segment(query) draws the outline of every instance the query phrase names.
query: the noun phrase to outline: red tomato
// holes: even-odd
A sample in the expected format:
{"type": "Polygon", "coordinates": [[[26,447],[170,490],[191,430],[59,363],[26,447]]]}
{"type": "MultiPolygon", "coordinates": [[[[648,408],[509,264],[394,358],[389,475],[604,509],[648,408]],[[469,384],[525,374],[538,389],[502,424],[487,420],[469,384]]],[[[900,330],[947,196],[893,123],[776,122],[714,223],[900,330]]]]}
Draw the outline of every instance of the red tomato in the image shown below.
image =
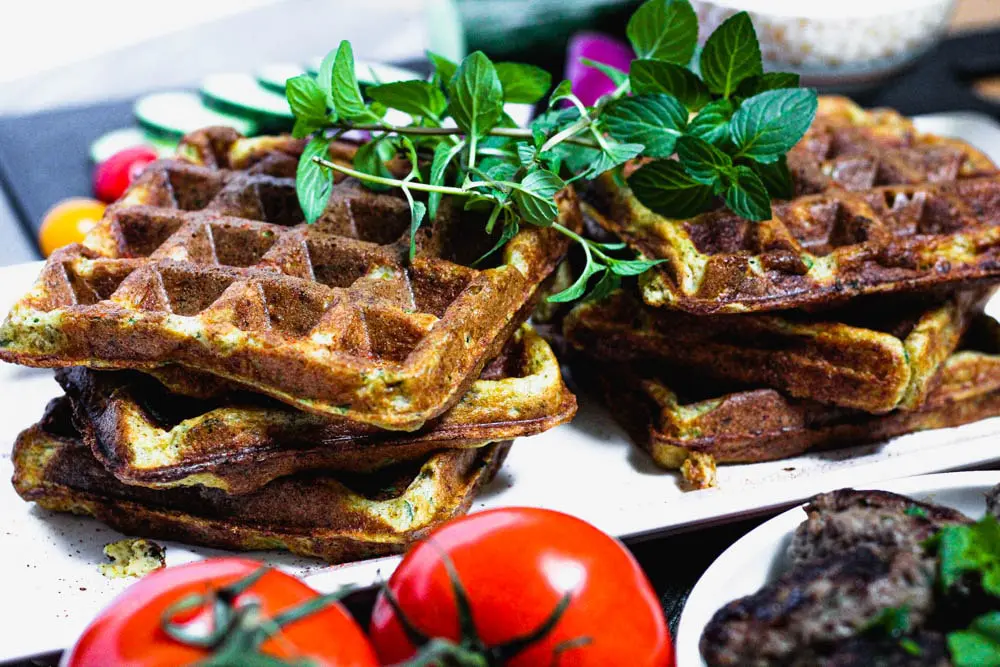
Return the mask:
{"type": "MultiPolygon", "coordinates": [[[[91,623],[71,651],[67,665],[73,667],[124,665],[140,667],[185,665],[203,661],[210,653],[204,649],[182,643],[168,635],[162,628],[161,618],[166,610],[188,595],[206,593],[232,584],[258,571],[260,563],[237,557],[201,561],[155,571],[130,587],[91,623]]],[[[341,605],[333,602],[320,610],[284,626],[279,637],[266,640],[259,649],[262,653],[285,660],[306,659],[324,665],[369,667],[379,665],[371,646],[361,629],[341,605]]],[[[253,601],[260,602],[262,616],[269,619],[319,595],[301,580],[276,570],[269,570],[249,588],[235,597],[234,608],[253,601]]],[[[212,626],[209,606],[174,616],[174,621],[203,632],[212,626]]],[[[232,664],[246,664],[245,660],[236,659],[232,664]]]]}
{"type": "Polygon", "coordinates": [[[58,248],[71,243],[80,242],[102,217],[106,208],[104,203],[89,198],[75,197],[60,201],[46,213],[39,230],[39,245],[43,255],[47,257],[58,248]]]}
{"type": "MultiPolygon", "coordinates": [[[[424,635],[461,641],[455,593],[442,553],[451,560],[470,601],[471,615],[483,645],[493,648],[537,629],[550,617],[567,591],[571,596],[568,606],[549,634],[504,664],[512,666],[593,666],[602,665],[659,666],[673,665],[673,650],[667,627],[657,596],[633,556],[618,541],[579,519],[557,512],[533,508],[505,508],[476,513],[446,524],[409,552],[389,580],[387,589],[394,595],[405,618],[424,635]]],[[[394,663],[413,657],[415,650],[384,590],[375,603],[370,630],[371,639],[383,663],[394,663]]]]}
{"type": "Polygon", "coordinates": [[[119,151],[95,167],[93,179],[93,187],[95,195],[98,199],[108,203],[114,202],[122,196],[132,182],[143,170],[150,163],[158,158],[157,152],[151,148],[144,146],[137,146],[119,151]]]}

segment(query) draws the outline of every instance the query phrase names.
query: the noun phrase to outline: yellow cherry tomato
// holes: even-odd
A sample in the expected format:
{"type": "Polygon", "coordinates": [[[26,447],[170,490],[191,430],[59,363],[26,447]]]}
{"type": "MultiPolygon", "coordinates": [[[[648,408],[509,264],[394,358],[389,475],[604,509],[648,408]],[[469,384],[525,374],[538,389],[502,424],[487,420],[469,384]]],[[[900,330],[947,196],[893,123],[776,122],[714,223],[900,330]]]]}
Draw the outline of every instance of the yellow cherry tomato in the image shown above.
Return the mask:
{"type": "Polygon", "coordinates": [[[45,214],[39,232],[39,247],[46,258],[58,248],[68,244],[80,242],[102,217],[106,208],[106,204],[91,198],[74,197],[64,200],[55,205],[45,214]]]}

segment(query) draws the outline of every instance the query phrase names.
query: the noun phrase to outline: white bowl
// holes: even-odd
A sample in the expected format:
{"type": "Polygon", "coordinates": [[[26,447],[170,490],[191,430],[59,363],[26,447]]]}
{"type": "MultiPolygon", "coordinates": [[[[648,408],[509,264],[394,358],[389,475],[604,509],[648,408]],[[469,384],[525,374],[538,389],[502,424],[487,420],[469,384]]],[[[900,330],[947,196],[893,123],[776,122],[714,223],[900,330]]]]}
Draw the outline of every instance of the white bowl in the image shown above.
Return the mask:
{"type": "Polygon", "coordinates": [[[945,32],[955,0],[691,0],[699,17],[703,40],[720,24],[737,11],[745,10],[750,13],[760,42],[766,70],[793,71],[801,74],[804,85],[819,86],[865,85],[881,80],[911,63],[936,43],[945,32]]]}

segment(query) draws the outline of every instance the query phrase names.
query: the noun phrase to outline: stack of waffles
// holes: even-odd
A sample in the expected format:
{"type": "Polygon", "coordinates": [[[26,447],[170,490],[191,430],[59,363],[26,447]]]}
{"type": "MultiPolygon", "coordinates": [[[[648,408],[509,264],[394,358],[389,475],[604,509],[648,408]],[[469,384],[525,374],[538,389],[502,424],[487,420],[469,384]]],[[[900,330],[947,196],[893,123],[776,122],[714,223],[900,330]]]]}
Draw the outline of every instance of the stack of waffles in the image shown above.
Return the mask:
{"type": "Polygon", "coordinates": [[[757,224],[721,208],[689,220],[666,219],[640,204],[625,186],[606,176],[596,183],[583,209],[602,235],[615,235],[645,257],[665,260],[631,286],[600,302],[579,305],[563,321],[563,335],[588,363],[614,413],[635,440],[663,467],[681,468],[690,483],[701,486],[713,483],[716,462],[751,462],[790,457],[808,449],[874,441],[921,429],[953,426],[1000,413],[1000,335],[982,309],[1000,275],[1000,174],[989,158],[965,143],[917,132],[911,122],[890,110],[865,111],[844,98],[822,98],[814,125],[787,157],[796,197],[773,204],[773,219],[757,224]]]}
{"type": "MultiPolygon", "coordinates": [[[[364,189],[353,180],[330,181],[330,204],[315,225],[304,224],[295,191],[295,171],[304,143],[285,137],[244,138],[229,130],[212,127],[184,139],[176,158],[151,165],[81,245],[66,246],[48,259],[36,283],[15,305],[0,330],[0,360],[53,369],[64,393],[14,445],[15,485],[21,496],[49,509],[91,515],[126,533],[238,549],[285,549],[335,562],[397,552],[438,524],[468,509],[477,491],[495,474],[514,438],[541,432],[570,419],[576,408],[551,349],[525,322],[546,279],[567,249],[562,236],[530,224],[484,264],[476,261],[494,245],[481,222],[445,200],[436,218],[417,232],[415,257],[410,258],[410,212],[405,198],[364,189]]],[[[562,223],[580,230],[581,216],[572,191],[557,198],[562,223]]],[[[349,162],[356,146],[333,143],[329,158],[349,162]]]]}

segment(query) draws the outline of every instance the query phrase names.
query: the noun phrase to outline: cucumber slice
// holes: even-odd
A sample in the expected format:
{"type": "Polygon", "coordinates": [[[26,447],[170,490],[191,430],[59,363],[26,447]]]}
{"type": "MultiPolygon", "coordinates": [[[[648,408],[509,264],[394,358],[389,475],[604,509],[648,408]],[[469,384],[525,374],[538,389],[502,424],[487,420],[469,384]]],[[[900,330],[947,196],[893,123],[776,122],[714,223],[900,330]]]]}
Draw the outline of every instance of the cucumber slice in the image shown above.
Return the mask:
{"type": "MultiPolygon", "coordinates": [[[[398,81],[421,80],[425,78],[419,72],[382,63],[363,61],[355,61],[355,74],[361,86],[374,85],[382,83],[389,83],[398,81]]],[[[318,72],[322,59],[318,58],[311,61],[308,66],[309,73],[315,76],[318,72]]]]}
{"type": "Polygon", "coordinates": [[[214,75],[204,78],[200,91],[205,105],[215,110],[243,117],[256,122],[262,132],[290,130],[294,122],[293,114],[284,95],[262,87],[252,75],[240,73],[214,75]]]}
{"type": "Polygon", "coordinates": [[[305,73],[305,67],[291,63],[279,63],[263,67],[257,72],[256,77],[257,82],[265,88],[281,95],[285,95],[285,85],[287,80],[298,75],[305,73]]]}
{"type": "Polygon", "coordinates": [[[157,151],[161,157],[170,155],[175,151],[177,142],[154,137],[138,128],[130,127],[112,131],[101,136],[90,145],[89,154],[92,161],[96,163],[101,163],[119,151],[136,146],[148,146],[157,151]]]}
{"type": "Polygon", "coordinates": [[[147,95],[137,100],[134,106],[134,114],[139,124],[154,137],[170,140],[176,140],[188,133],[208,126],[217,125],[230,126],[246,136],[258,135],[258,123],[252,120],[210,109],[205,106],[197,94],[189,92],[165,92],[147,95]]]}

